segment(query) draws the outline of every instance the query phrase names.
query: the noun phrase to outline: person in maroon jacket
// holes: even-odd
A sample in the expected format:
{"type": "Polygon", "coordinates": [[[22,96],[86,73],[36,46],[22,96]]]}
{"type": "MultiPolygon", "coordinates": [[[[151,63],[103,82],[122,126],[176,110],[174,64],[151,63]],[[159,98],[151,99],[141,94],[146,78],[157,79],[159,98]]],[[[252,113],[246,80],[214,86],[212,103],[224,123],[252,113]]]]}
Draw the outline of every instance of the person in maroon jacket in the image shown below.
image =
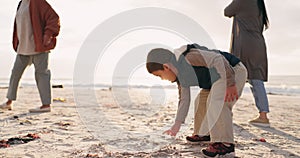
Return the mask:
{"type": "Polygon", "coordinates": [[[17,91],[20,79],[24,71],[28,65],[34,64],[35,70],[35,78],[36,82],[39,92],[42,103],[42,106],[28,111],[33,112],[51,112],[51,85],[50,83],[51,75],[50,71],[48,67],[48,61],[50,50],[55,48],[56,44],[56,37],[58,36],[60,29],[60,23],[58,14],[54,10],[45,0],[21,0],[18,6],[14,24],[13,39],[13,47],[17,54],[10,78],[9,86],[7,94],[7,101],[0,105],[0,109],[6,109],[11,110],[13,107],[12,101],[16,100],[17,95],[17,91]]]}

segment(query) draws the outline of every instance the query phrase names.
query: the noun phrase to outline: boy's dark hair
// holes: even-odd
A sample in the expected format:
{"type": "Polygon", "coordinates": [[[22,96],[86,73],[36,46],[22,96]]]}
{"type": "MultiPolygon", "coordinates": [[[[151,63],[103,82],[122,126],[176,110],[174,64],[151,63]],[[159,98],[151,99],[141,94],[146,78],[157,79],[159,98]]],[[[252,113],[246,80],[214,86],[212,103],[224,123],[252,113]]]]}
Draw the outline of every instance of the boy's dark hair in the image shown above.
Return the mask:
{"type": "Polygon", "coordinates": [[[176,60],[175,57],[175,56],[170,50],[162,48],[155,48],[157,49],[152,49],[148,54],[146,63],[146,67],[149,73],[151,73],[158,70],[164,70],[163,65],[163,64],[170,63],[171,63],[176,60]]]}

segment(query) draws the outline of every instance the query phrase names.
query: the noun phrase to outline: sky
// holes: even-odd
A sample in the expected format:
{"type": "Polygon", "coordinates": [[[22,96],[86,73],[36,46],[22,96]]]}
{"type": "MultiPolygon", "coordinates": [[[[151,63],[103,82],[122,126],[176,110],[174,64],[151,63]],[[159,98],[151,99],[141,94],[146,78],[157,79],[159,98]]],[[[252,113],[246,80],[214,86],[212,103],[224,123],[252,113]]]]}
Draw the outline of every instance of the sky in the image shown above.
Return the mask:
{"type": "MultiPolygon", "coordinates": [[[[232,0],[131,0],[112,0],[108,1],[100,0],[47,0],[60,16],[61,24],[61,31],[58,37],[57,47],[51,52],[50,59],[50,68],[52,72],[52,78],[72,78],[76,61],[78,60],[77,56],[82,45],[86,39],[96,27],[117,14],[134,9],[144,7],[158,7],[173,10],[186,16],[200,24],[212,39],[217,49],[229,51],[232,21],[230,18],[224,17],[223,12],[224,9],[232,0]]],[[[270,28],[264,34],[267,44],[269,67],[269,75],[300,75],[299,67],[300,69],[300,48],[299,44],[300,38],[300,15],[298,12],[300,9],[300,1],[290,0],[281,1],[281,0],[267,0],[265,1],[270,22],[270,28]]],[[[160,43],[168,45],[175,48],[180,46],[184,40],[169,32],[158,30],[145,29],[132,31],[112,41],[111,46],[107,49],[102,58],[98,60],[97,66],[94,71],[95,77],[101,80],[101,76],[111,77],[118,62],[122,56],[132,48],[140,44],[151,43],[160,43]]],[[[0,15],[1,22],[0,25],[0,65],[1,69],[0,74],[0,78],[9,78],[16,54],[13,50],[11,42],[13,24],[17,5],[19,1],[9,0],[1,0],[0,15]]],[[[145,75],[146,71],[143,65],[139,65],[132,74],[133,76],[140,74],[145,75]]],[[[34,78],[34,69],[32,65],[24,74],[24,78],[34,78]]],[[[123,20],[125,23],[130,21],[123,20]]]]}

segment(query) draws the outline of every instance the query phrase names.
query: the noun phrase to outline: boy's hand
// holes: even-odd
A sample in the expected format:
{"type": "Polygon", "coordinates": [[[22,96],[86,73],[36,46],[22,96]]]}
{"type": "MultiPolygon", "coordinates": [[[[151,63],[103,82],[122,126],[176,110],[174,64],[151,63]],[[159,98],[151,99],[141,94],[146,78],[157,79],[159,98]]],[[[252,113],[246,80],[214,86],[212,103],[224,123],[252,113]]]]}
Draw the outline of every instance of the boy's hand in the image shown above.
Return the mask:
{"type": "Polygon", "coordinates": [[[165,134],[172,136],[176,136],[176,135],[178,132],[181,126],[181,123],[176,121],[175,121],[174,125],[168,130],[167,130],[164,132],[162,133],[165,134]]]}
{"type": "Polygon", "coordinates": [[[226,91],[225,102],[231,102],[238,99],[238,94],[236,86],[234,85],[235,86],[227,87],[226,91]]]}

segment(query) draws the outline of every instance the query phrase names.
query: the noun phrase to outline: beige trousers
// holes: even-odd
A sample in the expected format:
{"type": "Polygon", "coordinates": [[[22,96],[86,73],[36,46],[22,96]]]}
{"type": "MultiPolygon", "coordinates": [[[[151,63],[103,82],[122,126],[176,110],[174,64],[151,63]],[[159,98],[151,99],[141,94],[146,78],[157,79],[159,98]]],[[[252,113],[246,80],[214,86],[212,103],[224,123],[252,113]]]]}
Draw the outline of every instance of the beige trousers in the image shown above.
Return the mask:
{"type": "MultiPolygon", "coordinates": [[[[194,130],[193,135],[198,135],[200,130],[200,128],[206,114],[206,107],[207,99],[209,95],[210,90],[208,89],[201,89],[199,94],[197,96],[195,100],[194,111],[194,130]]],[[[208,135],[210,133],[208,133],[204,135],[208,135]]]]}
{"type": "MultiPolygon", "coordinates": [[[[226,93],[226,79],[220,79],[214,83],[210,91],[208,90],[202,89],[195,100],[195,106],[194,129],[194,135],[210,135],[212,142],[221,142],[234,143],[233,129],[232,112],[232,108],[236,101],[230,102],[224,102],[224,90],[226,93]]],[[[236,86],[240,97],[241,96],[243,88],[245,84],[247,77],[247,71],[244,65],[241,62],[234,67],[236,86]]]]}

